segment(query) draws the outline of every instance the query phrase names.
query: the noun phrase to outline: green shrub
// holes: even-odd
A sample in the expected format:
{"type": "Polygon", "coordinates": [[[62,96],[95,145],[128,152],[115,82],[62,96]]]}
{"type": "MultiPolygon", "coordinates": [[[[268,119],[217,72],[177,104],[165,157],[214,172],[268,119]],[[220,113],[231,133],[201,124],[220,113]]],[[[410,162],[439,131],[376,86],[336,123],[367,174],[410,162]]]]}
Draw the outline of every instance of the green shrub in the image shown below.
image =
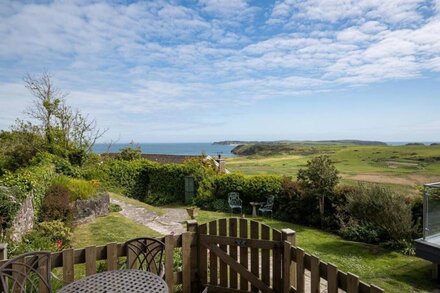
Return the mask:
{"type": "Polygon", "coordinates": [[[136,146],[135,147],[133,143],[128,147],[124,148],[120,150],[117,157],[118,159],[123,160],[129,161],[141,159],[141,155],[142,153],[141,149],[139,145],[136,146]]]}
{"type": "Polygon", "coordinates": [[[38,218],[41,208],[42,200],[48,187],[51,185],[53,179],[57,176],[54,166],[51,164],[47,165],[41,165],[33,166],[23,169],[18,170],[15,173],[7,172],[0,177],[0,186],[14,187],[18,188],[24,197],[28,196],[32,191],[33,197],[33,202],[34,206],[35,214],[38,218]]]}
{"type": "Polygon", "coordinates": [[[21,204],[25,198],[24,194],[16,187],[10,187],[0,186],[0,222],[1,226],[0,233],[4,234],[6,230],[10,227],[17,213],[20,208],[21,204]]]}
{"type": "Polygon", "coordinates": [[[340,230],[340,235],[344,238],[349,240],[370,243],[379,243],[385,232],[379,227],[369,222],[364,223],[360,223],[354,220],[351,220],[343,226],[340,230]]]}
{"type": "Polygon", "coordinates": [[[140,181],[139,173],[142,171],[143,166],[148,166],[156,163],[145,160],[136,160],[128,161],[113,159],[107,159],[101,163],[92,167],[86,167],[83,173],[83,177],[89,180],[93,179],[98,180],[103,183],[104,188],[127,194],[137,187],[142,185],[140,181]]]}
{"type": "Polygon", "coordinates": [[[80,173],[80,168],[77,167],[72,165],[69,160],[46,152],[44,152],[36,155],[32,160],[32,165],[54,165],[55,171],[56,173],[72,177],[78,177],[80,173]]]}
{"type": "Polygon", "coordinates": [[[50,221],[59,220],[70,224],[73,219],[73,209],[70,203],[70,193],[69,189],[65,186],[60,184],[55,184],[50,186],[46,193],[46,195],[43,200],[42,209],[40,219],[43,221],[50,221]]]}
{"type": "Polygon", "coordinates": [[[243,206],[247,205],[249,202],[256,201],[264,202],[269,195],[273,195],[276,197],[280,195],[282,191],[282,177],[273,175],[267,175],[245,176],[241,174],[232,173],[217,176],[214,180],[214,192],[215,198],[227,200],[229,192],[238,192],[243,202],[243,206]]]}
{"type": "Polygon", "coordinates": [[[59,221],[53,221],[49,222],[44,222],[40,223],[37,227],[26,234],[24,236],[21,243],[13,245],[14,246],[11,252],[14,255],[18,255],[26,252],[35,251],[59,251],[66,248],[70,247],[70,243],[72,238],[72,232],[70,228],[66,226],[63,222],[59,221]]]}
{"type": "Polygon", "coordinates": [[[99,181],[89,181],[81,179],[70,178],[65,176],[58,176],[53,182],[54,185],[60,185],[65,187],[69,190],[70,196],[70,201],[80,200],[84,200],[89,199],[96,195],[98,190],[99,185],[99,181]]]}
{"type": "Polygon", "coordinates": [[[226,212],[229,211],[229,206],[226,200],[222,199],[215,199],[212,203],[211,209],[215,210],[216,211],[226,212]]]}
{"type": "Polygon", "coordinates": [[[390,240],[395,242],[403,240],[410,240],[414,231],[411,212],[411,205],[407,204],[400,195],[393,193],[389,188],[374,184],[359,184],[354,191],[347,195],[346,211],[353,220],[363,223],[375,226],[386,232],[380,241],[385,241],[390,240]]]}
{"type": "Polygon", "coordinates": [[[307,225],[319,225],[320,221],[319,212],[315,198],[305,193],[304,188],[301,183],[294,181],[288,177],[283,177],[281,183],[282,190],[276,201],[275,217],[284,220],[296,223],[299,223],[307,225]]]}
{"type": "Polygon", "coordinates": [[[117,204],[112,203],[111,202],[109,211],[112,212],[118,212],[122,211],[122,208],[117,204]]]}

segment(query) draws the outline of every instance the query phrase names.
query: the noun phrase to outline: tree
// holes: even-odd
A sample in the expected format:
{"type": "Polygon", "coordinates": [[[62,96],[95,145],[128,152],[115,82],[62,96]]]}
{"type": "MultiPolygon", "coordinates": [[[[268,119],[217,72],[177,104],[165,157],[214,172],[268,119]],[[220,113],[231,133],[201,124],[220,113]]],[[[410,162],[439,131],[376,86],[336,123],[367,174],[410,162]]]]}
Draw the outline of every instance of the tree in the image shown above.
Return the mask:
{"type": "Polygon", "coordinates": [[[308,161],[305,169],[299,169],[297,177],[298,181],[318,199],[319,208],[321,219],[321,225],[323,219],[325,208],[325,198],[329,196],[333,193],[335,188],[339,181],[338,172],[332,161],[329,157],[325,155],[321,155],[314,158],[308,161]]]}
{"type": "Polygon", "coordinates": [[[88,153],[96,142],[106,131],[102,131],[97,128],[96,121],[83,114],[78,110],[74,110],[67,104],[65,99],[69,94],[62,91],[54,85],[51,77],[48,73],[44,73],[39,77],[34,77],[28,74],[24,79],[25,85],[35,98],[32,106],[25,112],[29,117],[38,122],[37,126],[45,139],[48,152],[58,155],[67,156],[72,153],[75,157],[83,153],[88,153]]]}

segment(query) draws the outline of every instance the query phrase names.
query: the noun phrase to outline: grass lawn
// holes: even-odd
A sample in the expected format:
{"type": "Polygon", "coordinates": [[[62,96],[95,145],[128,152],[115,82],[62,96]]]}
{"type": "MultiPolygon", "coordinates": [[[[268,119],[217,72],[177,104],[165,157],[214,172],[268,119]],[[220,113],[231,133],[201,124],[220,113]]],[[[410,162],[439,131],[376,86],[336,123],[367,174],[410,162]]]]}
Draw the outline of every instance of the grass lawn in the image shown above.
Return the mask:
{"type": "Polygon", "coordinates": [[[72,246],[75,248],[81,248],[93,245],[103,245],[112,242],[124,242],[129,239],[144,236],[156,237],[161,235],[159,233],[133,221],[118,213],[111,213],[104,217],[98,217],[95,221],[77,226],[74,230],[73,241],[72,246]]]}
{"type": "MultiPolygon", "coordinates": [[[[430,292],[437,288],[437,284],[430,280],[430,263],[415,257],[410,256],[406,256],[397,252],[386,250],[376,245],[372,245],[349,241],[344,240],[336,235],[312,228],[266,218],[256,218],[259,220],[272,227],[278,229],[289,228],[297,231],[297,245],[309,253],[319,256],[323,262],[330,262],[338,266],[340,270],[351,272],[359,276],[364,281],[378,285],[388,292],[430,292]]],[[[201,223],[205,223],[213,220],[231,216],[227,213],[220,213],[216,212],[200,211],[196,219],[201,223]]]]}

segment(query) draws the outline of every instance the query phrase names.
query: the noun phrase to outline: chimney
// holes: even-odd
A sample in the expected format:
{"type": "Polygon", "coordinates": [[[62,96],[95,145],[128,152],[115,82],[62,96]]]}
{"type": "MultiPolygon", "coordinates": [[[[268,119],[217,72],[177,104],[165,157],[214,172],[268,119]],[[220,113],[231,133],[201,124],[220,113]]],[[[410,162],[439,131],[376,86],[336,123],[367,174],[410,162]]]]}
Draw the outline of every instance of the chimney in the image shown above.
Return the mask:
{"type": "Polygon", "coordinates": [[[220,173],[225,173],[225,161],[221,156],[221,154],[218,154],[218,158],[214,160],[218,163],[217,170],[220,173]]]}

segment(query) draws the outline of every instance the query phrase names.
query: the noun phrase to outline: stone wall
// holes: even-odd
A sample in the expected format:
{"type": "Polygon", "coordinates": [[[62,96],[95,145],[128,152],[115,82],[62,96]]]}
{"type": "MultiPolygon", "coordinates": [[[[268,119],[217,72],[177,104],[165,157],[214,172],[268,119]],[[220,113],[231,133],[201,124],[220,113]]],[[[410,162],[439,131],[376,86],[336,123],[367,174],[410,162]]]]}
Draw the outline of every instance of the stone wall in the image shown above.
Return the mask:
{"type": "Polygon", "coordinates": [[[106,215],[109,213],[110,203],[110,198],[108,193],[104,192],[89,200],[77,200],[74,204],[74,220],[76,224],[88,222],[96,218],[97,217],[106,215]]]}
{"type": "Polygon", "coordinates": [[[11,240],[19,242],[22,238],[23,235],[34,227],[35,216],[34,212],[33,203],[33,196],[31,195],[26,198],[22,204],[11,226],[11,240]]]}

